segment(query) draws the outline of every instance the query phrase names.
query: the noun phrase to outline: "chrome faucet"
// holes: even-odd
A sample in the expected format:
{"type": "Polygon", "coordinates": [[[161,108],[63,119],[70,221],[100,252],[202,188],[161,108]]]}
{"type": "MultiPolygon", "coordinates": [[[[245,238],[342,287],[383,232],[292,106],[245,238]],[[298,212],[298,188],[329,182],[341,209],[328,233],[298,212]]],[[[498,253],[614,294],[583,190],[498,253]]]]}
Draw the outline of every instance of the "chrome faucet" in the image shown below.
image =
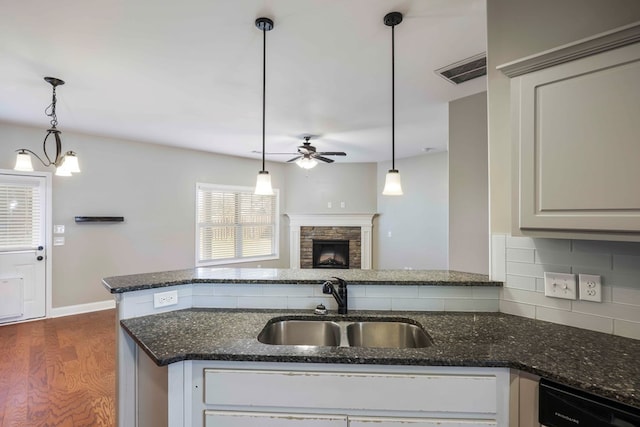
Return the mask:
{"type": "Polygon", "coordinates": [[[326,294],[332,294],[336,301],[338,305],[338,314],[347,314],[348,310],[347,286],[347,282],[343,279],[336,277],[331,278],[338,281],[338,287],[337,292],[332,280],[328,280],[323,283],[322,293],[326,294]]]}

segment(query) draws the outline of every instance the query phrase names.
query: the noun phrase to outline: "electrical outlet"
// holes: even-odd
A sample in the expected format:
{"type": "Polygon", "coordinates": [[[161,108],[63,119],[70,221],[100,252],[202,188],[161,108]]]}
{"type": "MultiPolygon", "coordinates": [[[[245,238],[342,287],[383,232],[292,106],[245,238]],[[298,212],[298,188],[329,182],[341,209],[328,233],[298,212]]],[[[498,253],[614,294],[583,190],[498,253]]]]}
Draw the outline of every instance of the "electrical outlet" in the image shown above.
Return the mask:
{"type": "Polygon", "coordinates": [[[544,272],[545,292],[545,296],[559,298],[575,300],[577,295],[576,288],[576,279],[574,274],[544,272]]]}
{"type": "Polygon", "coordinates": [[[602,302],[601,276],[597,275],[579,274],[579,299],[582,300],[597,302],[602,302]]]}
{"type": "Polygon", "coordinates": [[[178,302],[178,294],[176,290],[172,291],[157,293],[154,294],[154,308],[165,307],[165,306],[176,305],[178,302]]]}

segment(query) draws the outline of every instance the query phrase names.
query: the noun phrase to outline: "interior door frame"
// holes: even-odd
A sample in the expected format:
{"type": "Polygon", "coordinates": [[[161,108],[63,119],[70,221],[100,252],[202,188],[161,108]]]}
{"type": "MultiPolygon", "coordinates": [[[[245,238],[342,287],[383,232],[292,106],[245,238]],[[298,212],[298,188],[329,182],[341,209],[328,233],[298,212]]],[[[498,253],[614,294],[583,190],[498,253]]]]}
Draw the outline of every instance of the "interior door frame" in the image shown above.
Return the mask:
{"type": "Polygon", "coordinates": [[[45,231],[44,229],[45,242],[45,318],[51,317],[52,305],[52,269],[53,259],[52,216],[52,173],[40,171],[26,172],[15,171],[15,170],[0,169],[0,174],[4,175],[27,176],[41,178],[45,178],[45,231]]]}

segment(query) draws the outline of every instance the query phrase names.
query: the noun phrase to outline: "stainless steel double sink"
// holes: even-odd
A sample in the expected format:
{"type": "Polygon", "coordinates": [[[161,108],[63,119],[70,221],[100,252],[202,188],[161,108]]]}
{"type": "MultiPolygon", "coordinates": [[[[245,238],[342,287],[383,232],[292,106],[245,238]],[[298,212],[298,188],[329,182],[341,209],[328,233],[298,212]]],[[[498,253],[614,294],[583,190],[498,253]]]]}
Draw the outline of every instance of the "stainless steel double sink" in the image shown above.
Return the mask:
{"type": "Polygon", "coordinates": [[[331,320],[271,319],[263,329],[258,336],[258,341],[265,344],[278,345],[330,346],[339,347],[367,347],[400,349],[405,348],[418,348],[431,346],[433,342],[428,333],[419,325],[408,319],[394,320],[375,319],[367,320],[331,320]]]}

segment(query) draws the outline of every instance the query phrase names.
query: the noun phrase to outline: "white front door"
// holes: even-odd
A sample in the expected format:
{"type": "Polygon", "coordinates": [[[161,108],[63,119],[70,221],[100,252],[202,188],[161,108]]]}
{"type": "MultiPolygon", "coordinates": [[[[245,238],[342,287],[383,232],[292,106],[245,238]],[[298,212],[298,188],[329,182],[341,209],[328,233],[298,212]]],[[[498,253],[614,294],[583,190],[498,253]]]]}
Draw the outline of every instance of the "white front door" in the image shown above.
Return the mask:
{"type": "Polygon", "coordinates": [[[46,227],[46,178],[42,176],[31,176],[23,174],[0,173],[0,323],[12,322],[46,316],[46,249],[45,245],[46,227]]]}

